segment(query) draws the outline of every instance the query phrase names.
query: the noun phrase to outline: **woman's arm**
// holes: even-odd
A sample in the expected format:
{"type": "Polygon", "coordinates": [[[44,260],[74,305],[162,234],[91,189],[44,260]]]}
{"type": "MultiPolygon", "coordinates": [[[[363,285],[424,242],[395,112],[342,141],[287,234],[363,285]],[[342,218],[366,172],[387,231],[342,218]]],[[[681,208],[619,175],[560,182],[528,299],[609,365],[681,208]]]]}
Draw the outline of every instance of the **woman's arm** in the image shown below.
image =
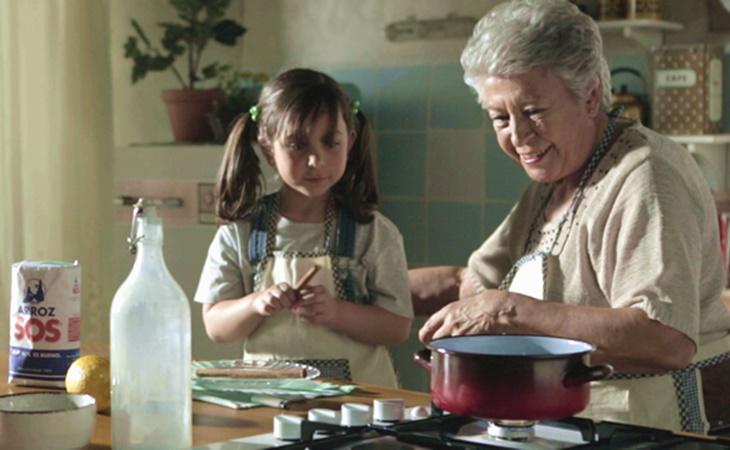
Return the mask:
{"type": "Polygon", "coordinates": [[[689,364],[696,351],[695,343],[686,335],[649,317],[640,308],[607,308],[569,305],[550,301],[539,301],[526,296],[505,291],[489,290],[481,294],[449,304],[430,318],[419,331],[419,338],[425,342],[444,336],[483,333],[502,333],[558,336],[586,341],[596,346],[597,350],[592,355],[592,362],[611,363],[618,372],[659,372],[681,369],[689,364]]]}
{"type": "Polygon", "coordinates": [[[408,271],[409,282],[414,312],[417,315],[427,316],[433,314],[447,304],[458,299],[473,295],[475,291],[467,292],[470,283],[463,283],[467,268],[455,266],[436,266],[412,269],[408,271]]]}

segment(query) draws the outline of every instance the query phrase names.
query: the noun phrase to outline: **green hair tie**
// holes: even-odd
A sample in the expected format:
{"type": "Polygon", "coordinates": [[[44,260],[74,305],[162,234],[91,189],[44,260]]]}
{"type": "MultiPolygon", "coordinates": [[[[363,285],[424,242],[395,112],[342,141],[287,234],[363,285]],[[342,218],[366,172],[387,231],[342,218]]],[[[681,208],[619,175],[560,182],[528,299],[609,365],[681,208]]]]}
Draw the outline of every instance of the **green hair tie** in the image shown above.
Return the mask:
{"type": "Polygon", "coordinates": [[[360,101],[356,99],[351,102],[351,111],[353,115],[357,115],[359,111],[360,107],[360,101]]]}
{"type": "Polygon", "coordinates": [[[249,110],[249,113],[250,117],[253,122],[257,122],[259,117],[260,111],[257,105],[253,105],[249,110]]]}

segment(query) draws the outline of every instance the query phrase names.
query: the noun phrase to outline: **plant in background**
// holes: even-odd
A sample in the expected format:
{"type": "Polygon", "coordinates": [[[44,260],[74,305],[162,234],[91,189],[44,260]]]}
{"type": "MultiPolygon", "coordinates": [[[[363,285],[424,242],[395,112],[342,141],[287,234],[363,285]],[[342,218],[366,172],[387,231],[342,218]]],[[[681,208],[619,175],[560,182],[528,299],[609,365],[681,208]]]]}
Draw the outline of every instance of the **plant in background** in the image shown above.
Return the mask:
{"type": "Polygon", "coordinates": [[[136,36],[130,36],[124,46],[125,57],[133,60],[132,79],[133,84],[142,79],[151,71],[164,71],[170,69],[179,81],[184,89],[196,89],[196,83],[218,77],[224,66],[214,62],[200,68],[202,54],[211,39],[223,45],[233,46],[239,37],[246,33],[246,28],[232,20],[223,18],[231,0],[169,0],[181,22],[163,22],[158,24],[165,32],[160,42],[161,48],[154,46],[135,19],[131,20],[136,36]],[[185,59],[187,73],[182,73],[174,64],[180,58],[185,59]]]}
{"type": "Polygon", "coordinates": [[[236,117],[247,111],[257,103],[262,86],[269,78],[265,73],[233,70],[230,66],[222,66],[219,72],[218,82],[224,94],[223,99],[217,102],[214,111],[214,118],[213,129],[215,140],[221,142],[225,140],[232,123],[236,117]]]}

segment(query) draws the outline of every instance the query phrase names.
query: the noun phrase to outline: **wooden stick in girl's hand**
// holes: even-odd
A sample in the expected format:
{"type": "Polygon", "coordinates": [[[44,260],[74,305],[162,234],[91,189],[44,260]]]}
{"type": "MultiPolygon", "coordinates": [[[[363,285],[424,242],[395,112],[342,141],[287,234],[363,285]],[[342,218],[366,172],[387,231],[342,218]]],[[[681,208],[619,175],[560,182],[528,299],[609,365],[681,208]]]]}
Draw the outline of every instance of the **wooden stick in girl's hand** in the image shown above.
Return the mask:
{"type": "Polygon", "coordinates": [[[301,277],[294,287],[294,290],[297,291],[306,286],[309,281],[313,278],[320,268],[321,267],[317,265],[315,265],[309,269],[302,278],[301,277]]]}

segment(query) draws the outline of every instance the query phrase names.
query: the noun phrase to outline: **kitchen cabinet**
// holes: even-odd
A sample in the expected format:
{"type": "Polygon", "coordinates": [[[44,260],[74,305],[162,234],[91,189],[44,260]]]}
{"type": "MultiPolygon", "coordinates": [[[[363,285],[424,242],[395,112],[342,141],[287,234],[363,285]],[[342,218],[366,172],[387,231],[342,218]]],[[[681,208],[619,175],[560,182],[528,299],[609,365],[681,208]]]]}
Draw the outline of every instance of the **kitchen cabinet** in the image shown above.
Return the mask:
{"type": "Polygon", "coordinates": [[[628,19],[624,20],[617,20],[597,21],[599,28],[604,36],[609,37],[615,34],[619,34],[625,38],[635,41],[642,46],[648,49],[662,44],[664,33],[668,31],[678,31],[684,28],[682,24],[667,21],[648,19],[628,19]]]}

